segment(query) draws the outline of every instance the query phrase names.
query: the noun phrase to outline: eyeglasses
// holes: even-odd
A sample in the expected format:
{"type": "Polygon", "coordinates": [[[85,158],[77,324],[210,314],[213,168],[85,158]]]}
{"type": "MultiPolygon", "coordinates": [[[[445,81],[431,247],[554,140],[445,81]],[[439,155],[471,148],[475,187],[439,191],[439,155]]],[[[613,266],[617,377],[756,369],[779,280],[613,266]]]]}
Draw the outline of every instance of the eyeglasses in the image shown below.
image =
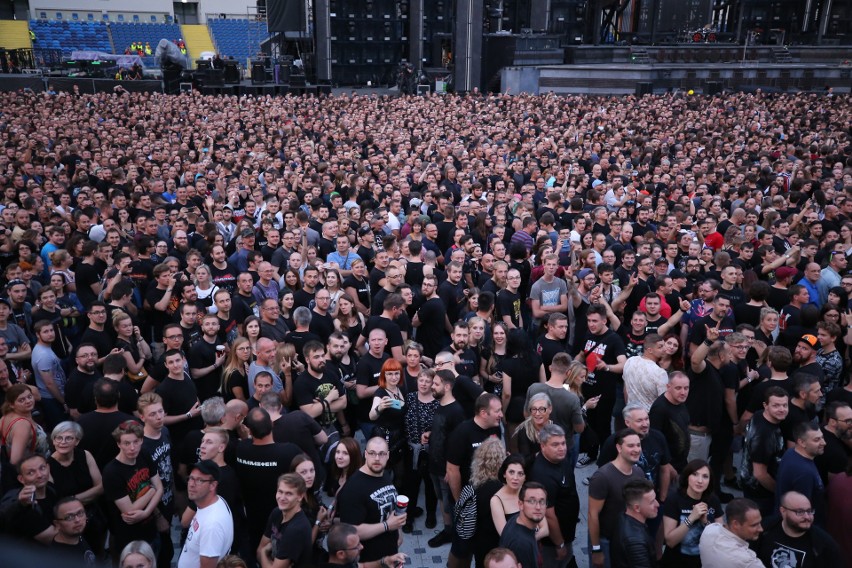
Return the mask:
{"type": "Polygon", "coordinates": [[[526,500],[523,501],[528,505],[533,506],[545,507],[547,505],[547,501],[545,500],[526,499],[526,500]]]}
{"type": "Polygon", "coordinates": [[[106,315],[106,311],[104,310],[100,310],[96,311],[89,311],[90,315],[106,315]]]}
{"type": "Polygon", "coordinates": [[[73,521],[77,519],[84,518],[86,517],[86,512],[84,508],[76,512],[67,514],[65,516],[58,519],[57,520],[69,522],[73,521]]]}
{"type": "Polygon", "coordinates": [[[814,516],[816,510],[812,508],[810,509],[790,509],[782,505],[781,507],[790,512],[800,517],[805,516],[814,516]]]}
{"type": "Polygon", "coordinates": [[[211,479],[204,479],[191,476],[187,479],[188,483],[209,483],[215,480],[211,479]]]}
{"type": "Polygon", "coordinates": [[[383,451],[379,452],[373,451],[368,451],[367,450],[366,455],[371,458],[378,458],[376,457],[383,459],[388,457],[390,453],[383,451]]]}
{"type": "Polygon", "coordinates": [[[530,408],[530,412],[534,414],[537,413],[544,413],[548,411],[550,407],[533,407],[535,408],[530,408]]]}
{"type": "Polygon", "coordinates": [[[174,335],[164,336],[165,339],[172,340],[183,339],[183,335],[181,334],[177,335],[173,334],[174,335]]]}
{"type": "Polygon", "coordinates": [[[70,436],[56,436],[53,438],[54,442],[60,442],[64,443],[73,442],[77,440],[76,436],[72,436],[68,435],[70,436]]]}

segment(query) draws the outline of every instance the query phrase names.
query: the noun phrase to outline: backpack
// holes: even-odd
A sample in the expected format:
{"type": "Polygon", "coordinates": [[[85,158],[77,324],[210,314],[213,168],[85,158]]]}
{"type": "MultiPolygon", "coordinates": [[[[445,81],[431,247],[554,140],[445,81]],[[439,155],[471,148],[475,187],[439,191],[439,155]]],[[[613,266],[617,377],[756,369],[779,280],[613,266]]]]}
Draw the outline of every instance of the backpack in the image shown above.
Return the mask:
{"type": "Polygon", "coordinates": [[[464,540],[468,540],[473,537],[476,531],[477,521],[477,497],[474,487],[470,484],[463,486],[454,510],[454,528],[457,535],[464,540]]]}

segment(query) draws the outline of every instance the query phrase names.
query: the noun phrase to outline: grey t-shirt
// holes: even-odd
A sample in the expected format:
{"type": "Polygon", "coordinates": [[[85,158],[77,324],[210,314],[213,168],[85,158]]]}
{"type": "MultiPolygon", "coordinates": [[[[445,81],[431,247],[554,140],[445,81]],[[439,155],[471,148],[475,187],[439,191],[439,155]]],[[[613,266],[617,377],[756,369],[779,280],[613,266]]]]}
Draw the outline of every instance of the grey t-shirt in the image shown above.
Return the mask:
{"type": "Polygon", "coordinates": [[[564,279],[558,278],[554,278],[552,282],[547,283],[543,277],[537,280],[532,286],[530,292],[529,300],[538,300],[541,307],[550,306],[559,306],[561,298],[567,294],[567,285],[564,279]]]}
{"type": "Polygon", "coordinates": [[[525,407],[527,407],[532,396],[539,393],[545,393],[550,397],[552,404],[551,421],[565,430],[567,443],[569,450],[573,445],[573,439],[574,427],[583,424],[580,399],[577,395],[563,388],[553,387],[545,383],[535,383],[529,387],[526,398],[525,407]]]}
{"type": "Polygon", "coordinates": [[[48,391],[42,378],[42,372],[51,372],[53,377],[54,382],[59,390],[64,395],[66,380],[66,376],[62,367],[60,359],[55,355],[51,348],[36,344],[32,351],[32,355],[31,360],[37,388],[42,397],[48,399],[54,399],[53,395],[48,391]]]}

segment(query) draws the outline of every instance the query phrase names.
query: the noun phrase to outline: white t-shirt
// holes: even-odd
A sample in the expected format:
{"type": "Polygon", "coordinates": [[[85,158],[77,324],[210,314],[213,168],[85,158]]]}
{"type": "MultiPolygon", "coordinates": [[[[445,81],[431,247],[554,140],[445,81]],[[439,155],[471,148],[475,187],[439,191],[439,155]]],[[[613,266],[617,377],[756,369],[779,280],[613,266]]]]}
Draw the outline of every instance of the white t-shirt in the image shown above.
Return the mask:
{"type": "Polygon", "coordinates": [[[201,557],[214,557],[220,559],[228,554],[233,542],[233,522],[231,512],[223,497],[218,497],[217,501],[211,505],[197,511],[190,525],[185,543],[178,562],[178,568],[197,568],[200,564],[201,557]]]}
{"type": "Polygon", "coordinates": [[[668,381],[668,376],[665,370],[652,361],[641,356],[635,356],[627,359],[623,369],[623,377],[627,393],[627,403],[632,404],[640,404],[648,411],[654,401],[662,394],[666,392],[668,381]]]}

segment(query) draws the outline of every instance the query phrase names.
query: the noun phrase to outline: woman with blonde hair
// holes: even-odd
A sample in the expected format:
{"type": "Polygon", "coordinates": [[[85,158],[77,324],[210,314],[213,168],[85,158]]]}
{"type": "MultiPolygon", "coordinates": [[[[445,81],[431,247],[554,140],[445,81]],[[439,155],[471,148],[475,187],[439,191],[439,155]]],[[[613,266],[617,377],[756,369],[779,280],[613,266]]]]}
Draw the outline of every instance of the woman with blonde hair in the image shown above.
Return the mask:
{"type": "MultiPolygon", "coordinates": [[[[483,548],[483,538],[494,531],[493,524],[489,532],[484,526],[491,521],[490,500],[503,485],[498,478],[500,469],[507,456],[506,450],[502,442],[496,438],[488,438],[474,452],[471,465],[471,474],[469,484],[476,497],[476,518],[477,526],[475,534],[467,541],[454,532],[450,553],[449,566],[469,566],[474,550],[479,550],[483,548]]],[[[470,489],[464,488],[462,494],[470,489]]]]}
{"type": "Polygon", "coordinates": [[[206,264],[202,264],[196,267],[193,277],[193,283],[194,283],[199,303],[203,305],[208,313],[214,314],[218,312],[213,300],[215,294],[220,288],[212,282],[212,277],[210,268],[206,264]]]}
{"type": "Polygon", "coordinates": [[[71,268],[74,262],[72,255],[66,249],[58,249],[48,254],[51,264],[50,274],[61,274],[65,280],[65,288],[68,293],[76,293],[76,280],[75,275],[71,268]]]}
{"type": "MultiPolygon", "coordinates": [[[[581,411],[585,421],[587,410],[596,408],[598,404],[600,397],[593,397],[585,401],[581,388],[587,377],[588,371],[584,363],[577,361],[572,361],[569,365],[566,374],[566,380],[564,384],[568,386],[568,390],[578,396],[581,402],[581,411]]],[[[579,450],[581,434],[575,432],[573,446],[568,457],[570,463],[575,463],[579,457],[579,450]]],[[[587,426],[584,431],[588,433],[590,429],[587,426]]]]}
{"type": "Polygon", "coordinates": [[[239,337],[231,344],[231,348],[223,373],[223,383],[221,391],[225,402],[235,399],[246,401],[249,393],[248,378],[248,371],[252,358],[252,348],[250,340],[245,337],[239,337]]]}

